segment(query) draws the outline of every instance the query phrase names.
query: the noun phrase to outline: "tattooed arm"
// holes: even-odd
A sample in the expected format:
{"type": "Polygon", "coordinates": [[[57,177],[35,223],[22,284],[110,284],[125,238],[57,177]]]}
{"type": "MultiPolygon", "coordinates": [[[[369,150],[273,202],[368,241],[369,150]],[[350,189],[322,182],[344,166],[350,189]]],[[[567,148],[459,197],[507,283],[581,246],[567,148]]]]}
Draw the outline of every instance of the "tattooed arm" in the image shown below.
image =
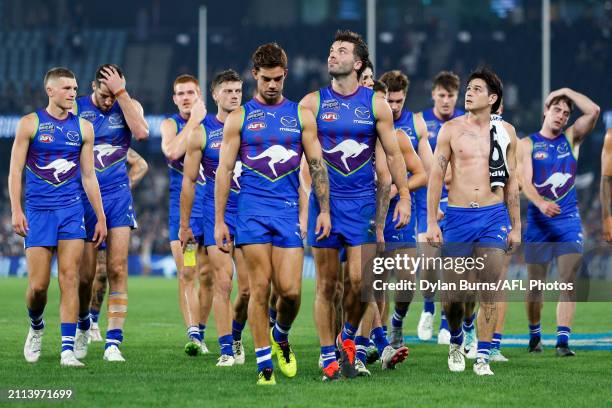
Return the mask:
{"type": "Polygon", "coordinates": [[[315,118],[311,111],[305,108],[300,107],[302,123],[302,143],[312,181],[312,190],[315,194],[319,203],[320,211],[316,221],[315,234],[317,234],[317,241],[321,240],[327,237],[331,230],[329,199],[329,182],[327,168],[323,161],[321,146],[317,137],[317,130],[315,118]]]}
{"type": "MultiPolygon", "coordinates": [[[[377,238],[377,242],[384,242],[384,231],[390,200],[392,188],[391,177],[387,163],[386,156],[381,144],[377,140],[375,148],[376,183],[376,215],[375,219],[377,238]]],[[[397,193],[397,188],[392,189],[397,193]]]]}
{"type": "Polygon", "coordinates": [[[514,127],[504,121],[504,126],[510,137],[510,144],[507,151],[507,160],[508,164],[509,178],[504,188],[504,200],[508,210],[512,229],[508,236],[508,242],[509,250],[514,250],[520,244],[521,236],[520,204],[519,195],[517,167],[517,139],[514,127]]]}
{"type": "Polygon", "coordinates": [[[609,128],[605,137],[602,153],[602,167],[601,186],[600,190],[602,211],[604,240],[608,242],[612,242],[612,128],[609,128]]]}
{"type": "Polygon", "coordinates": [[[129,182],[131,190],[139,183],[148,171],[148,164],[143,157],[139,155],[136,151],[130,148],[127,154],[127,162],[130,167],[128,174],[129,182]]]}
{"type": "Polygon", "coordinates": [[[437,145],[434,154],[434,158],[427,188],[427,233],[426,238],[429,243],[442,243],[442,234],[439,226],[437,222],[437,217],[439,205],[441,197],[442,186],[452,152],[450,141],[451,139],[452,125],[447,123],[443,125],[439,132],[438,136],[437,145]]]}

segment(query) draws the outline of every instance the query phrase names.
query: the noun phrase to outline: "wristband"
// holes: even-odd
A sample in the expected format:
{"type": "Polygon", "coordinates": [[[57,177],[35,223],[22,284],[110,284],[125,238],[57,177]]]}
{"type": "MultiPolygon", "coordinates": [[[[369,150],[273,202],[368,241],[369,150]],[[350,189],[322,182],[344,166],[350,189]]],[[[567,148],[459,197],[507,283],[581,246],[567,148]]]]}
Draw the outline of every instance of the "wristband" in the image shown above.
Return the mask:
{"type": "Polygon", "coordinates": [[[117,98],[123,94],[127,92],[125,88],[120,89],[118,92],[117,91],[114,95],[116,99],[117,98]]]}

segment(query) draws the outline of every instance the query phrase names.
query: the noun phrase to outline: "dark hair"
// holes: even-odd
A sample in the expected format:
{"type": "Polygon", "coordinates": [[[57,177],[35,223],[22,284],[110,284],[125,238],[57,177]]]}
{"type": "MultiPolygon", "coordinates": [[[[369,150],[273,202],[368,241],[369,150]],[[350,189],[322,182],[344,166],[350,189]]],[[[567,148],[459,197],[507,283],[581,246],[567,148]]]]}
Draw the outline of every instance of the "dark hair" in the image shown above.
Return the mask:
{"type": "Polygon", "coordinates": [[[380,92],[387,93],[388,89],[388,88],[387,84],[380,80],[374,80],[373,91],[376,92],[380,92]]]}
{"type": "Polygon", "coordinates": [[[359,75],[359,79],[360,81],[363,75],[363,74],[367,68],[369,68],[373,71],[371,72],[374,73],[374,68],[372,63],[370,59],[368,58],[364,64],[364,68],[363,69],[359,75]]]}
{"type": "Polygon", "coordinates": [[[103,74],[103,69],[108,68],[113,68],[116,70],[120,77],[123,77],[123,73],[121,69],[115,64],[107,63],[108,64],[103,64],[98,67],[95,74],[95,80],[96,86],[100,87],[100,80],[106,78],[103,74]]]}
{"type": "Polygon", "coordinates": [[[334,42],[349,42],[353,44],[354,48],[353,53],[357,60],[362,61],[362,65],[360,69],[357,70],[357,77],[360,78],[362,73],[365,69],[369,60],[369,53],[367,45],[363,39],[360,34],[354,32],[349,30],[338,30],[335,35],[334,42]]]}
{"type": "Polygon", "coordinates": [[[497,112],[501,104],[503,95],[503,85],[500,79],[495,72],[494,72],[488,67],[484,66],[477,69],[471,73],[468,79],[467,83],[469,84],[472,80],[477,79],[481,79],[486,83],[487,89],[489,94],[497,94],[497,99],[494,103],[491,108],[491,113],[497,112]]]}
{"type": "Polygon", "coordinates": [[[59,78],[64,77],[72,79],[76,79],[76,78],[73,72],[67,68],[63,67],[55,67],[53,68],[52,68],[45,74],[43,83],[45,87],[46,86],[49,80],[55,79],[59,78]]]}
{"type": "Polygon", "coordinates": [[[194,76],[189,74],[183,74],[178,76],[175,80],[173,84],[173,92],[177,84],[191,83],[190,82],[195,84],[195,85],[199,87],[199,83],[198,79],[194,76]]]}
{"type": "Polygon", "coordinates": [[[441,71],[435,76],[432,86],[432,90],[439,86],[449,92],[458,92],[460,84],[460,79],[458,75],[451,71],[441,71]]]}
{"type": "Polygon", "coordinates": [[[225,82],[242,82],[242,80],[237,72],[231,69],[227,69],[216,74],[211,83],[210,89],[212,93],[217,86],[225,82]]]}
{"type": "Polygon", "coordinates": [[[574,108],[574,103],[568,96],[564,95],[558,95],[552,99],[547,107],[548,108],[556,104],[558,104],[562,102],[566,103],[570,111],[570,115],[573,112],[574,108]]]}
{"type": "Polygon", "coordinates": [[[274,68],[279,67],[286,69],[288,65],[288,61],[286,53],[276,42],[272,43],[269,43],[259,46],[252,56],[253,69],[258,70],[261,68],[274,68]]]}
{"type": "Polygon", "coordinates": [[[398,70],[393,70],[385,73],[380,77],[380,81],[386,84],[389,92],[394,92],[403,91],[406,95],[407,93],[410,82],[405,74],[398,70]]]}

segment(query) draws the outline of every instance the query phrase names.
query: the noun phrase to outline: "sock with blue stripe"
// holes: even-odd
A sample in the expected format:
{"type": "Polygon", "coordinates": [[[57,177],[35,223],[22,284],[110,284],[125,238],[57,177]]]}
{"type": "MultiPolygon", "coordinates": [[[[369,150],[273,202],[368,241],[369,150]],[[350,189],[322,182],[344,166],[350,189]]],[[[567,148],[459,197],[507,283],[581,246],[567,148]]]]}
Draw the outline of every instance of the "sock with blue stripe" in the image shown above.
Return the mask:
{"type": "Polygon", "coordinates": [[[557,326],[557,340],[556,347],[567,347],[569,342],[569,338],[571,333],[571,331],[570,327],[564,326],[557,326]]]}
{"type": "Polygon", "coordinates": [[[44,329],[45,323],[44,325],[43,315],[44,309],[43,309],[39,311],[35,311],[28,308],[28,313],[30,320],[31,324],[31,328],[34,330],[40,330],[44,329]]]}
{"type": "Polygon", "coordinates": [[[336,358],[335,347],[334,345],[331,345],[327,346],[322,346],[321,349],[321,356],[323,364],[323,368],[327,368],[330,364],[338,360],[336,358]]]}
{"type": "Polygon", "coordinates": [[[356,353],[356,357],[365,364],[367,359],[367,348],[369,345],[369,339],[365,337],[361,336],[356,336],[355,339],[356,353]]]}
{"type": "Polygon", "coordinates": [[[382,327],[377,327],[373,329],[372,328],[371,335],[372,339],[377,348],[379,354],[381,357],[383,351],[389,344],[387,337],[384,333],[382,327]]]}
{"type": "Polygon", "coordinates": [[[435,304],[433,296],[432,298],[424,298],[424,304],[423,311],[426,312],[433,314],[431,315],[435,314],[435,304]]]}
{"type": "Polygon", "coordinates": [[[502,333],[498,333],[496,331],[493,335],[491,345],[492,349],[500,350],[501,346],[502,337],[502,333]]]}
{"type": "Polygon", "coordinates": [[[90,329],[91,324],[90,313],[88,312],[84,312],[86,313],[80,314],[78,316],[78,322],[77,326],[79,330],[81,330],[85,331],[90,329]]]}
{"type": "Polygon", "coordinates": [[[446,316],[444,311],[442,311],[441,314],[441,320],[439,330],[446,330],[450,331],[450,330],[446,316]]]}
{"type": "Polygon", "coordinates": [[[276,322],[277,315],[277,311],[275,309],[269,308],[269,314],[268,312],[269,318],[269,324],[270,328],[274,327],[274,326],[276,322]]]}
{"type": "Polygon", "coordinates": [[[490,360],[489,359],[490,351],[491,347],[491,343],[490,342],[478,341],[477,352],[477,359],[483,359],[486,361],[490,360]]]}
{"type": "Polygon", "coordinates": [[[383,325],[382,328],[383,332],[385,337],[387,337],[388,333],[387,332],[387,325],[383,325]]]}
{"type": "Polygon", "coordinates": [[[111,329],[113,330],[108,330],[106,334],[106,340],[105,349],[107,349],[112,346],[114,345],[118,347],[122,343],[123,337],[122,333],[122,329],[111,329]]]}
{"type": "Polygon", "coordinates": [[[98,323],[100,312],[100,310],[95,309],[91,308],[89,311],[90,315],[91,315],[91,319],[93,323],[98,323]]]}
{"type": "Polygon", "coordinates": [[[284,325],[276,321],[276,322],[272,331],[272,333],[274,340],[278,343],[282,342],[286,342],[288,341],[288,337],[289,331],[291,327],[290,325],[284,325]]]}
{"type": "Polygon", "coordinates": [[[241,339],[242,332],[245,326],[246,325],[235,320],[233,320],[232,323],[232,336],[234,341],[240,341],[241,339]]]}
{"type": "Polygon", "coordinates": [[[201,340],[202,341],[204,341],[205,336],[206,324],[201,323],[200,322],[198,326],[201,340]]]}
{"type": "Polygon", "coordinates": [[[348,339],[354,341],[355,339],[355,334],[357,329],[348,322],[345,322],[341,335],[342,342],[348,339]]]}
{"type": "Polygon", "coordinates": [[[221,355],[225,355],[234,356],[232,347],[233,339],[231,334],[227,334],[229,335],[225,335],[218,338],[218,342],[220,347],[220,353],[221,355]]]}
{"type": "Polygon", "coordinates": [[[451,337],[450,339],[450,343],[452,344],[461,345],[463,342],[463,331],[461,327],[455,331],[450,330],[451,337]]]}
{"type": "Polygon", "coordinates": [[[264,369],[268,368],[273,369],[273,366],[271,356],[271,346],[259,348],[255,349],[256,360],[257,364],[258,372],[262,372],[264,369]]]}
{"type": "Polygon", "coordinates": [[[188,327],[187,332],[187,336],[189,339],[193,339],[201,342],[202,340],[198,326],[193,325],[193,326],[188,327]]]}
{"type": "Polygon", "coordinates": [[[542,324],[538,323],[533,325],[530,324],[529,327],[529,331],[530,339],[536,338],[539,339],[541,338],[541,325],[542,324]]]}
{"type": "Polygon", "coordinates": [[[476,315],[476,313],[474,313],[469,317],[464,318],[463,325],[462,325],[464,332],[471,331],[474,329],[474,322],[476,315]]]}
{"type": "Polygon", "coordinates": [[[408,311],[408,307],[407,306],[405,310],[399,310],[396,305],[393,315],[392,314],[391,323],[392,327],[397,328],[402,328],[403,326],[403,321],[408,311]]]}
{"type": "Polygon", "coordinates": [[[61,351],[71,350],[72,352],[74,349],[74,345],[77,327],[77,323],[65,323],[61,322],[61,328],[62,346],[61,351]]]}

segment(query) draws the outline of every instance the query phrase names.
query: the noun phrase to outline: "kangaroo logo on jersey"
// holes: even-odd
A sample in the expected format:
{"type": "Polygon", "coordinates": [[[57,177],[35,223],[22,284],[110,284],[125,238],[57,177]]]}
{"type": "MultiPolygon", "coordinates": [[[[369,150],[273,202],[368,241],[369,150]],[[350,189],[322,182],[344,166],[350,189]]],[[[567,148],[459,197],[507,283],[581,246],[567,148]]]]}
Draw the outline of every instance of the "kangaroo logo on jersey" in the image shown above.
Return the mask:
{"type": "Polygon", "coordinates": [[[281,145],[274,145],[269,147],[260,154],[253,157],[251,156],[246,156],[246,158],[253,162],[245,162],[244,164],[249,167],[265,176],[271,180],[279,178],[276,167],[277,164],[280,165],[286,164],[282,167],[281,176],[294,169],[299,166],[300,158],[297,153],[293,150],[288,149],[281,145]],[[268,158],[267,166],[259,162],[263,162],[268,158]]]}
{"type": "Polygon", "coordinates": [[[99,165],[100,166],[96,168],[104,168],[105,164],[103,159],[106,157],[111,157],[112,159],[107,161],[110,163],[114,163],[120,156],[121,154],[121,147],[108,144],[102,144],[94,146],[94,152],[99,165]],[[119,151],[120,155],[114,154],[119,151]]]}
{"type": "Polygon", "coordinates": [[[232,185],[232,188],[237,189],[235,188],[240,189],[239,178],[241,177],[242,173],[242,162],[238,160],[237,160],[235,164],[233,172],[232,181],[234,185],[232,185]]]}
{"type": "Polygon", "coordinates": [[[40,170],[42,170],[41,174],[45,179],[49,180],[52,174],[54,178],[58,182],[53,184],[59,184],[63,182],[71,176],[73,172],[70,171],[77,166],[74,162],[63,159],[56,159],[47,165],[42,167],[37,165],[35,166],[40,170]],[[65,176],[62,181],[59,176],[65,176]]]}
{"type": "Polygon", "coordinates": [[[351,139],[346,139],[331,149],[327,150],[323,149],[323,152],[327,155],[326,159],[330,164],[343,173],[348,174],[360,167],[365,162],[364,158],[370,158],[371,154],[370,146],[364,143],[360,143],[351,139]],[[338,160],[340,160],[347,172],[342,171],[339,165],[338,160]],[[360,159],[360,157],[365,150],[368,154],[360,159]]]}
{"type": "Polygon", "coordinates": [[[540,184],[535,184],[533,185],[539,189],[544,189],[548,187],[556,199],[560,197],[557,192],[557,189],[562,189],[564,190],[563,193],[568,190],[563,188],[572,177],[572,175],[568,173],[564,173],[556,172],[549,176],[546,181],[540,184]]]}

